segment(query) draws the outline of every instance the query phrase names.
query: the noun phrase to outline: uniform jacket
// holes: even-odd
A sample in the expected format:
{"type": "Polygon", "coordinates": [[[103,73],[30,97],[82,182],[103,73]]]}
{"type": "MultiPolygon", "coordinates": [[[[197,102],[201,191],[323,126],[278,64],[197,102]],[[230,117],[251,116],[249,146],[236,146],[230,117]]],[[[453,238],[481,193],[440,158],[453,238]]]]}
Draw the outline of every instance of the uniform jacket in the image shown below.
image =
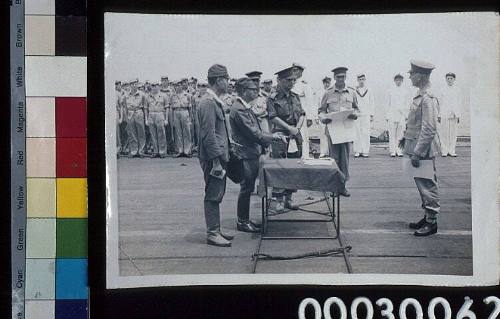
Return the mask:
{"type": "Polygon", "coordinates": [[[334,85],[333,87],[328,88],[322,98],[319,110],[320,113],[324,113],[337,112],[354,109],[358,109],[358,103],[355,90],[352,88],[347,86],[342,89],[337,89],[334,85]]]}
{"type": "Polygon", "coordinates": [[[356,91],[356,95],[357,103],[359,110],[358,116],[359,115],[369,115],[373,116],[375,112],[375,108],[373,98],[372,92],[367,88],[366,87],[360,88],[362,87],[358,87],[355,91],[356,91]]]}
{"type": "Polygon", "coordinates": [[[406,124],[406,130],[404,135],[405,139],[405,145],[404,149],[405,153],[412,155],[416,155],[422,158],[433,158],[439,151],[439,143],[437,133],[437,124],[438,106],[437,99],[425,89],[423,90],[419,90],[411,103],[410,110],[406,124]]]}
{"type": "Polygon", "coordinates": [[[306,118],[310,120],[318,119],[318,108],[315,94],[312,88],[308,83],[303,80],[299,80],[294,86],[292,90],[294,93],[298,94],[301,102],[301,105],[304,110],[306,114],[306,118]]]}
{"type": "Polygon", "coordinates": [[[464,104],[463,97],[463,92],[456,85],[450,86],[446,85],[443,89],[439,98],[440,113],[439,116],[446,119],[458,117],[459,119],[462,115],[463,105],[464,104]]]}
{"type": "Polygon", "coordinates": [[[127,104],[127,109],[130,111],[135,111],[145,109],[143,108],[147,106],[147,101],[146,96],[145,94],[138,90],[133,94],[130,94],[127,98],[126,100],[127,104]]]}
{"type": "MultiPolygon", "coordinates": [[[[267,100],[267,106],[269,121],[277,117],[284,121],[289,125],[296,126],[301,116],[305,116],[305,112],[302,108],[299,95],[291,91],[286,93],[284,90],[279,89],[270,95],[267,100]]],[[[273,128],[273,132],[281,132],[286,131],[281,127],[276,124],[273,128]]],[[[296,138],[300,144],[303,139],[299,133],[296,138]]]]}
{"type": "Polygon", "coordinates": [[[199,152],[198,156],[200,160],[212,160],[217,157],[224,162],[229,162],[229,142],[228,131],[223,108],[223,103],[212,90],[208,89],[206,93],[201,99],[197,113],[199,127],[199,134],[198,138],[199,152]]]}
{"type": "Polygon", "coordinates": [[[408,115],[409,109],[408,105],[410,104],[411,98],[406,88],[401,85],[400,87],[395,86],[390,89],[388,94],[387,101],[387,107],[385,119],[391,123],[398,122],[404,124],[408,115]]]}
{"type": "Polygon", "coordinates": [[[181,91],[183,92],[171,94],[172,95],[170,99],[170,106],[172,109],[181,108],[185,108],[190,109],[192,106],[192,95],[186,91],[181,91]]]}
{"type": "Polygon", "coordinates": [[[262,146],[265,147],[269,146],[272,141],[272,134],[264,133],[261,128],[258,120],[256,116],[253,112],[250,105],[238,97],[233,104],[229,115],[233,142],[240,144],[235,147],[235,152],[238,157],[242,159],[257,159],[262,153],[262,146]]]}
{"type": "MultiPolygon", "coordinates": [[[[285,122],[290,125],[296,125],[298,122],[301,116],[305,116],[305,112],[301,106],[300,97],[296,93],[292,92],[284,92],[282,89],[270,95],[267,100],[267,107],[269,115],[269,119],[271,120],[277,117],[281,119],[285,122]]],[[[276,128],[279,130],[280,128],[276,128]]]]}

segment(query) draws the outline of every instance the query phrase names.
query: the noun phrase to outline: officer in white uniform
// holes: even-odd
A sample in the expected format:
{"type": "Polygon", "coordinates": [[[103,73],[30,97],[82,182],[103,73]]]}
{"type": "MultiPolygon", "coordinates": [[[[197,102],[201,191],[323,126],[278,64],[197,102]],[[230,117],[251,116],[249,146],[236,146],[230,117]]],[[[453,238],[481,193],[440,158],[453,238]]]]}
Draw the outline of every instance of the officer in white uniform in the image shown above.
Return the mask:
{"type": "Polygon", "coordinates": [[[449,156],[456,157],[456,150],[457,130],[463,108],[463,95],[460,89],[455,84],[456,75],[450,72],[446,74],[446,79],[447,85],[445,86],[439,99],[440,111],[438,119],[440,122],[440,130],[441,152],[443,157],[449,156]]]}
{"type": "Polygon", "coordinates": [[[357,77],[358,85],[356,88],[356,93],[359,111],[357,113],[358,119],[354,122],[356,128],[357,134],[353,144],[354,157],[369,157],[371,123],[373,122],[374,114],[374,103],[372,93],[365,85],[366,78],[365,74],[358,74],[357,77]]]}
{"type": "Polygon", "coordinates": [[[389,148],[390,156],[393,157],[397,156],[402,157],[403,155],[403,150],[398,145],[399,140],[403,137],[403,135],[409,110],[408,106],[410,102],[410,97],[408,91],[402,85],[404,77],[400,74],[396,74],[394,77],[394,81],[395,85],[389,90],[388,94],[385,119],[388,125],[389,139],[389,148]]]}
{"type": "Polygon", "coordinates": [[[315,104],[316,99],[315,94],[311,86],[302,77],[303,72],[305,68],[301,65],[297,63],[292,64],[293,71],[296,76],[297,80],[291,91],[295,93],[299,96],[302,107],[306,114],[306,119],[305,123],[301,126],[300,132],[303,140],[302,149],[302,158],[309,158],[310,148],[310,141],[311,133],[314,128],[313,125],[316,120],[318,120],[318,106],[316,102],[315,104]]]}

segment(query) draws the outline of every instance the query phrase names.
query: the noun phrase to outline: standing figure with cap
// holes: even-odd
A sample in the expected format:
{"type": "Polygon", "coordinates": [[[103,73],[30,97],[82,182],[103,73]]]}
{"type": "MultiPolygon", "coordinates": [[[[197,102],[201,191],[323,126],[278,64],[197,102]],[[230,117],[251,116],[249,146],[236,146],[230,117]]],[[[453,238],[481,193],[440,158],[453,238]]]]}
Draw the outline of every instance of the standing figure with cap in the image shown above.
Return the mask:
{"type": "Polygon", "coordinates": [[[362,73],[357,75],[358,86],[356,87],[356,91],[358,106],[358,111],[356,114],[358,118],[354,123],[355,123],[357,134],[356,138],[353,143],[354,157],[369,157],[371,124],[374,118],[374,104],[372,92],[366,87],[366,75],[362,73]]]}
{"type": "Polygon", "coordinates": [[[167,154],[174,154],[175,150],[173,123],[172,111],[170,105],[170,99],[172,94],[168,77],[162,75],[160,85],[160,92],[169,102],[166,106],[166,114],[167,118],[166,123],[165,132],[167,144],[167,154]]]}
{"type": "Polygon", "coordinates": [[[168,119],[166,115],[166,106],[168,103],[167,97],[159,92],[159,83],[151,83],[151,93],[148,97],[147,120],[151,136],[151,140],[153,152],[152,156],[164,158],[167,153],[167,146],[165,133],[165,129],[168,119]]]}
{"type": "Polygon", "coordinates": [[[240,192],[238,197],[237,212],[237,230],[245,232],[260,232],[260,226],[250,220],[250,202],[251,194],[254,190],[259,170],[259,158],[264,153],[264,149],[274,140],[281,140],[285,137],[280,133],[269,133],[262,130],[258,119],[253,111],[253,107],[250,103],[257,98],[259,89],[254,80],[246,77],[237,80],[236,85],[237,97],[231,108],[230,117],[231,132],[235,147],[235,155],[242,160],[243,166],[243,180],[240,184],[240,192]]]}
{"type": "Polygon", "coordinates": [[[440,131],[441,153],[443,157],[449,156],[456,157],[456,152],[457,130],[464,105],[464,97],[462,92],[455,84],[456,77],[455,73],[450,72],[445,75],[446,81],[446,85],[443,90],[439,99],[440,113],[438,116],[438,120],[440,123],[440,131]]]}
{"type": "Polygon", "coordinates": [[[427,236],[436,233],[438,229],[437,220],[440,209],[437,180],[434,159],[439,150],[437,135],[437,127],[438,103],[436,98],[430,91],[430,75],[435,66],[427,62],[411,60],[411,69],[409,72],[412,85],[419,88],[411,103],[410,110],[406,124],[406,130],[404,134],[404,138],[401,142],[404,146],[404,153],[410,157],[412,166],[416,167],[420,167],[420,160],[432,160],[434,167],[434,175],[432,179],[416,177],[414,179],[422,200],[422,207],[424,210],[424,217],[418,222],[409,224],[410,229],[415,229],[414,236],[427,236]]]}
{"type": "MultiPolygon", "coordinates": [[[[319,113],[327,113],[351,110],[357,111],[358,109],[356,93],[354,89],[346,86],[345,81],[346,77],[347,67],[338,67],[333,70],[335,82],[334,86],[327,90],[323,96],[319,110],[319,113]]],[[[330,155],[335,161],[340,170],[344,175],[346,183],[349,179],[349,160],[352,142],[355,138],[353,135],[351,141],[333,144],[331,138],[327,129],[325,129],[325,133],[329,139],[329,151],[330,155]]],[[[350,194],[345,187],[339,194],[346,197],[350,197],[350,194]]],[[[348,119],[356,120],[357,116],[353,113],[348,116],[348,119]]],[[[322,120],[322,124],[328,124],[332,120],[327,118],[322,120]]]]}
{"type": "Polygon", "coordinates": [[[197,111],[198,121],[200,123],[199,140],[199,151],[198,156],[203,173],[205,183],[204,212],[207,230],[207,244],[222,247],[226,247],[231,246],[232,235],[226,234],[222,232],[220,224],[220,203],[222,202],[226,188],[226,170],[229,159],[229,137],[223,103],[223,101],[219,98],[227,92],[228,84],[228,73],[226,67],[222,65],[214,64],[208,70],[208,83],[209,87],[206,94],[202,97],[197,111]]]}
{"type": "MultiPolygon", "coordinates": [[[[320,127],[320,153],[319,157],[322,158],[328,157],[329,151],[329,142],[328,138],[326,134],[326,128],[325,124],[321,123],[318,117],[317,122],[320,127]]],[[[322,80],[323,88],[324,90],[322,96],[326,93],[331,86],[331,78],[327,76],[325,76],[322,80]]],[[[321,103],[321,99],[318,98],[317,105],[318,103],[318,110],[321,103]]]]}
{"type": "MultiPolygon", "coordinates": [[[[272,158],[301,158],[302,154],[302,138],[300,134],[300,130],[305,119],[305,113],[301,106],[300,97],[295,93],[291,91],[296,81],[296,75],[293,70],[293,67],[289,67],[275,73],[277,75],[278,81],[276,92],[270,95],[267,101],[267,107],[269,119],[274,126],[272,132],[280,132],[288,136],[287,142],[281,140],[273,141],[271,155],[272,158]]],[[[297,190],[289,189],[274,188],[272,194],[276,201],[275,211],[282,212],[285,208],[297,210],[298,206],[292,202],[292,193],[297,190]]]]}
{"type": "Polygon", "coordinates": [[[176,157],[191,157],[192,142],[191,127],[191,119],[192,95],[187,92],[188,86],[188,82],[187,78],[183,78],[175,87],[175,93],[172,95],[169,103],[173,113],[173,122],[175,134],[176,150],[177,152],[176,157]]]}
{"type": "Polygon", "coordinates": [[[199,83],[198,84],[198,90],[196,94],[193,98],[193,106],[192,110],[193,118],[194,136],[193,140],[194,140],[193,144],[194,146],[193,150],[199,151],[198,150],[199,125],[198,118],[197,114],[202,97],[206,94],[208,85],[206,82],[201,82],[199,83]]]}
{"type": "Polygon", "coordinates": [[[314,128],[313,126],[316,119],[318,119],[318,107],[316,102],[315,104],[315,94],[313,90],[309,84],[302,77],[305,67],[297,63],[293,63],[292,66],[297,80],[292,90],[298,95],[300,99],[301,105],[306,115],[306,119],[304,125],[300,128],[300,132],[302,137],[303,142],[302,147],[302,158],[309,158],[310,148],[310,133],[314,128]]]}
{"type": "Polygon", "coordinates": [[[409,109],[408,106],[410,99],[407,90],[402,86],[404,78],[401,74],[396,74],[394,77],[394,81],[395,85],[389,89],[387,101],[387,108],[385,118],[388,126],[389,140],[389,152],[391,157],[403,157],[403,150],[398,145],[399,140],[401,140],[404,132],[409,109]]]}
{"type": "Polygon", "coordinates": [[[129,140],[130,156],[135,157],[143,157],[145,154],[146,137],[145,128],[145,117],[144,110],[147,105],[147,100],[145,94],[138,90],[137,86],[138,84],[138,79],[131,82],[131,91],[129,96],[127,99],[127,129],[129,140]]]}
{"type": "Polygon", "coordinates": [[[116,112],[116,134],[117,158],[121,155],[124,150],[122,139],[122,125],[124,122],[126,106],[126,101],[125,94],[122,89],[122,85],[121,81],[115,81],[116,101],[115,100],[116,112]]]}
{"type": "Polygon", "coordinates": [[[269,133],[270,131],[268,119],[267,100],[268,94],[263,92],[263,90],[260,90],[260,79],[263,72],[257,71],[253,71],[245,74],[248,78],[252,80],[257,87],[258,93],[254,100],[250,101],[250,104],[255,115],[259,121],[260,127],[263,132],[269,133]]]}

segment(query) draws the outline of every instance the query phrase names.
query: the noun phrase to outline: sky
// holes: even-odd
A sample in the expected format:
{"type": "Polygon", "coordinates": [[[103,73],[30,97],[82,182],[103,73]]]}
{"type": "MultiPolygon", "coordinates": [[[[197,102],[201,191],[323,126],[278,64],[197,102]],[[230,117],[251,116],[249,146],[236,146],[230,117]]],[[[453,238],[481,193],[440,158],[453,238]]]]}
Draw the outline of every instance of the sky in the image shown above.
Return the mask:
{"type": "Polygon", "coordinates": [[[226,66],[231,77],[237,78],[252,70],[263,71],[263,78],[275,78],[274,73],[296,62],[306,67],[302,76],[320,96],[322,89],[321,78],[332,75],[331,70],[339,65],[349,67],[347,82],[353,87],[356,83],[356,73],[366,73],[367,85],[372,91],[377,105],[382,109],[386,98],[388,88],[393,85],[393,76],[399,72],[406,77],[404,86],[411,87],[407,75],[411,59],[425,60],[436,65],[431,80],[436,91],[445,84],[444,75],[449,71],[457,74],[457,85],[464,87],[464,94],[469,95],[471,80],[477,84],[479,70],[488,66],[486,61],[498,61],[498,53],[491,41],[497,42],[498,18],[494,13],[409,14],[377,15],[267,16],[217,15],[170,15],[105,13],[105,39],[106,87],[112,88],[115,79],[126,80],[137,78],[141,80],[157,81],[165,74],[172,80],[193,76],[201,80],[206,79],[207,69],[216,62],[226,66]]]}

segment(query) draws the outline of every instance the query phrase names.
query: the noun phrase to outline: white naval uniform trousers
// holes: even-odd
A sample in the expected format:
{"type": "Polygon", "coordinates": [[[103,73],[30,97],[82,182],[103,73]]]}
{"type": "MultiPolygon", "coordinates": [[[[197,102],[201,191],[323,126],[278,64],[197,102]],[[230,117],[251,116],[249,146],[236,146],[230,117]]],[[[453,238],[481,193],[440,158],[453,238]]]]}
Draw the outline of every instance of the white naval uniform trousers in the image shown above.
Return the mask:
{"type": "Polygon", "coordinates": [[[369,154],[370,144],[370,140],[371,122],[370,118],[374,115],[374,108],[372,95],[370,91],[366,87],[362,88],[356,88],[357,101],[358,100],[359,113],[357,113],[358,119],[354,121],[357,133],[355,137],[353,145],[353,149],[354,153],[369,154]]]}

